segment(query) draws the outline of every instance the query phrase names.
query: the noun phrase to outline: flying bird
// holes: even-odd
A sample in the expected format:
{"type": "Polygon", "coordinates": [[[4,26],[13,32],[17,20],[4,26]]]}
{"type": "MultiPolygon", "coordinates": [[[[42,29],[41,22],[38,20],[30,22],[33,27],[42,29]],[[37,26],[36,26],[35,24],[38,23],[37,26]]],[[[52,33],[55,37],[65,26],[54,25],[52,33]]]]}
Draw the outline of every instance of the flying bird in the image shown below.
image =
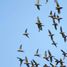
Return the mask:
{"type": "Polygon", "coordinates": [[[46,0],[46,5],[48,2],[48,0],[46,0]]]}
{"type": "Polygon", "coordinates": [[[67,53],[63,50],[61,48],[62,55],[65,57],[63,58],[64,60],[66,56],[67,58],[67,53]]]}
{"type": "Polygon", "coordinates": [[[39,53],[39,49],[37,49],[35,54],[33,55],[39,57],[40,57],[40,53],[39,55],[38,51],[39,53]]]}
{"type": "Polygon", "coordinates": [[[51,63],[50,62],[51,67],[57,67],[57,66],[51,63]]]}
{"type": "Polygon", "coordinates": [[[37,63],[33,58],[33,61],[35,65],[35,67],[38,67],[39,63],[37,63]]]}
{"type": "Polygon", "coordinates": [[[49,29],[48,30],[49,35],[51,39],[52,41],[53,39],[54,33],[53,35],[49,29]]]}
{"type": "Polygon", "coordinates": [[[53,57],[51,53],[48,49],[49,59],[50,57],[50,61],[51,63],[53,59],[52,59],[54,56],[53,57]]]}
{"type": "Polygon", "coordinates": [[[37,23],[36,23],[40,33],[40,29],[42,32],[42,26],[45,26],[43,25],[42,24],[38,16],[37,19],[37,23]]]}
{"type": "Polygon", "coordinates": [[[36,6],[39,11],[40,9],[41,3],[40,5],[40,0],[36,0],[36,2],[35,6],[36,6]]]}
{"type": "Polygon", "coordinates": [[[57,17],[58,23],[60,23],[60,20],[63,18],[59,17],[59,16],[58,14],[57,17]]]}
{"type": "Polygon", "coordinates": [[[60,27],[60,33],[62,36],[64,40],[65,43],[67,40],[67,34],[66,36],[62,29],[62,27],[60,27]]]}
{"type": "Polygon", "coordinates": [[[20,52],[24,52],[22,48],[22,43],[17,51],[20,52]]]}
{"type": "Polygon", "coordinates": [[[49,61],[49,56],[47,56],[47,52],[46,50],[43,58],[44,59],[48,61],[49,61]]]}
{"type": "Polygon", "coordinates": [[[33,62],[32,60],[31,62],[31,67],[35,67],[34,63],[33,62]]]}
{"type": "Polygon", "coordinates": [[[53,15],[51,10],[50,13],[49,17],[52,18],[53,18],[53,15]]]}
{"type": "Polygon", "coordinates": [[[57,0],[56,1],[56,9],[59,15],[61,11],[61,9],[64,7],[60,7],[60,6],[57,0]]]}
{"type": "Polygon", "coordinates": [[[53,46],[57,47],[57,43],[53,40],[51,41],[53,42],[52,45],[55,45],[53,46]]]}
{"type": "Polygon", "coordinates": [[[29,64],[28,59],[29,58],[25,57],[25,61],[24,65],[25,63],[27,67],[30,67],[30,64],[29,66],[30,63],[29,64]]]}
{"type": "Polygon", "coordinates": [[[51,67],[46,64],[42,67],[49,67],[51,67]]]}
{"type": "Polygon", "coordinates": [[[21,67],[22,63],[23,63],[24,59],[17,57],[18,60],[19,58],[20,63],[20,67],[21,67]]]}
{"type": "Polygon", "coordinates": [[[29,38],[29,33],[26,31],[29,29],[26,28],[25,32],[22,34],[25,36],[28,38],[29,38]]]}

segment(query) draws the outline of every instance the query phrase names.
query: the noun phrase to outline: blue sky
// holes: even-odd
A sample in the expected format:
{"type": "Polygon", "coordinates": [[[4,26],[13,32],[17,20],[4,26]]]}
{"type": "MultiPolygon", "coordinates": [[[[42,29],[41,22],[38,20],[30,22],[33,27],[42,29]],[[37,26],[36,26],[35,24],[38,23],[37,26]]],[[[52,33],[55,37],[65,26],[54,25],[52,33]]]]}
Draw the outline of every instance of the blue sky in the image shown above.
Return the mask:
{"type": "MultiPolygon", "coordinates": [[[[63,8],[61,12],[60,16],[64,18],[62,19],[60,24],[59,24],[57,32],[54,28],[53,29],[52,22],[51,18],[48,17],[50,11],[52,10],[52,11],[57,13],[57,11],[55,9],[55,5],[54,0],[48,0],[50,1],[46,4],[45,5],[45,0],[42,0],[41,3],[42,4],[41,9],[42,10],[38,11],[34,4],[35,4],[35,0],[0,0],[0,67],[19,67],[19,63],[16,57],[20,57],[24,58],[26,55],[29,59],[29,61],[34,58],[36,60],[42,64],[43,64],[44,60],[40,60],[43,58],[36,58],[33,56],[37,48],[39,48],[40,53],[43,57],[44,51],[49,49],[56,58],[60,58],[61,57],[62,59],[62,52],[61,54],[60,49],[62,49],[66,51],[67,51],[67,43],[64,43],[64,42],[60,34],[59,35],[60,30],[59,30],[61,25],[62,26],[65,33],[67,34],[67,28],[66,30],[67,24],[67,20],[66,16],[67,18],[66,12],[67,14],[66,6],[67,2],[66,0],[62,1],[64,0],[59,0],[60,5],[64,7],[63,8]],[[55,34],[54,38],[58,44],[57,43],[58,47],[56,48],[50,44],[52,43],[49,37],[48,36],[48,29],[49,29],[55,34]],[[39,32],[38,33],[38,29],[35,23],[36,23],[37,17],[38,15],[40,19],[43,24],[44,24],[43,31],[39,32]],[[28,28],[28,32],[29,32],[30,39],[29,39],[22,35],[24,32],[26,28],[28,28]],[[18,53],[17,50],[20,45],[21,43],[23,46],[23,48],[25,52],[23,53],[18,53]]],[[[66,60],[67,60],[67,57],[65,61],[66,65],[67,64],[66,60]]],[[[45,61],[45,63],[46,63],[50,64],[49,63],[45,61]]],[[[22,66],[25,67],[25,66],[26,65],[22,66]]]]}

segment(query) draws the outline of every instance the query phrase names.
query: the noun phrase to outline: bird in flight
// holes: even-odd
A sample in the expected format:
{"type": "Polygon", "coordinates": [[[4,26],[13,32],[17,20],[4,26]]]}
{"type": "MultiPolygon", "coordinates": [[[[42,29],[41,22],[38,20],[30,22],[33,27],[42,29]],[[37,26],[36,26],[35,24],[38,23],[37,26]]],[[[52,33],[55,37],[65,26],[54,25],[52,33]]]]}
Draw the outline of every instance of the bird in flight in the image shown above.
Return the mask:
{"type": "Polygon", "coordinates": [[[27,27],[25,31],[23,34],[25,36],[28,38],[29,38],[29,33],[27,31],[27,27]]]}
{"type": "Polygon", "coordinates": [[[63,50],[61,48],[62,55],[65,57],[63,58],[64,60],[66,56],[67,58],[67,53],[63,50]]]}
{"type": "Polygon", "coordinates": [[[25,61],[24,65],[25,63],[27,67],[30,67],[30,64],[29,66],[30,63],[29,64],[28,59],[29,58],[25,57],[25,61]]]}
{"type": "Polygon", "coordinates": [[[35,6],[36,6],[39,11],[40,9],[41,3],[40,5],[40,0],[36,0],[36,2],[35,6]]]}
{"type": "Polygon", "coordinates": [[[51,53],[48,49],[49,59],[50,57],[50,62],[52,62],[52,59],[54,56],[53,57],[51,53]]]}
{"type": "Polygon", "coordinates": [[[52,46],[53,44],[56,48],[57,47],[57,43],[53,40],[52,41],[52,46]]]}
{"type": "Polygon", "coordinates": [[[43,67],[51,67],[49,66],[46,64],[45,63],[43,67]]]}
{"type": "Polygon", "coordinates": [[[60,20],[63,18],[59,17],[59,16],[58,14],[57,17],[58,23],[60,23],[60,20]]]}
{"type": "Polygon", "coordinates": [[[46,0],[46,5],[48,2],[48,0],[46,0]]]}
{"type": "Polygon", "coordinates": [[[40,33],[40,30],[42,30],[42,26],[45,26],[43,25],[42,24],[38,16],[37,19],[37,23],[36,23],[40,33]]]}
{"type": "Polygon", "coordinates": [[[35,67],[38,67],[39,63],[37,63],[33,58],[33,61],[35,65],[35,67]]]}
{"type": "Polygon", "coordinates": [[[60,33],[64,39],[64,43],[65,42],[67,41],[67,34],[66,36],[62,29],[62,27],[60,27],[60,33]]]}
{"type": "Polygon", "coordinates": [[[20,52],[24,52],[22,49],[22,43],[17,51],[20,52]]]}
{"type": "Polygon", "coordinates": [[[53,39],[54,33],[53,35],[49,29],[48,30],[49,35],[51,39],[52,41],[53,39]]]}
{"type": "Polygon", "coordinates": [[[47,52],[46,50],[43,58],[44,59],[46,60],[49,61],[49,55],[48,57],[47,52]]]}
{"type": "Polygon", "coordinates": [[[56,9],[58,13],[59,15],[61,11],[61,9],[64,7],[60,7],[60,6],[57,0],[55,1],[56,3],[56,9]]]}
{"type": "Polygon", "coordinates": [[[18,60],[19,58],[20,63],[20,67],[21,67],[22,63],[23,63],[24,59],[17,57],[18,60]]]}
{"type": "Polygon", "coordinates": [[[35,67],[34,63],[33,62],[32,60],[31,62],[31,67],[35,67]]]}
{"type": "Polygon", "coordinates": [[[40,53],[39,55],[38,51],[39,53],[39,49],[37,49],[35,54],[33,55],[39,57],[40,57],[40,53]]]}

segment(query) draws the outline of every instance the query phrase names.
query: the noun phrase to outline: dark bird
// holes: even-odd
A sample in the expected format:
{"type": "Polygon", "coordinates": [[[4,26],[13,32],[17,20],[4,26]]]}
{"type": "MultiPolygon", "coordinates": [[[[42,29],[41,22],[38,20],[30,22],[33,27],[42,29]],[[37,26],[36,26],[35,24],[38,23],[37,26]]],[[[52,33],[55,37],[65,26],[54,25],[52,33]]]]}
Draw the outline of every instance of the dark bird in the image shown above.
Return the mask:
{"type": "Polygon", "coordinates": [[[51,67],[46,64],[42,67],[49,67],[51,67]]]}
{"type": "Polygon", "coordinates": [[[32,60],[31,62],[31,67],[35,67],[34,63],[33,62],[32,60]]]}
{"type": "Polygon", "coordinates": [[[46,50],[43,58],[44,59],[48,61],[49,61],[49,56],[47,56],[47,52],[46,50]]]}
{"type": "Polygon", "coordinates": [[[57,66],[60,61],[58,59],[54,58],[54,59],[56,63],[57,66]]]}
{"type": "Polygon", "coordinates": [[[65,57],[63,58],[64,60],[66,56],[67,58],[67,53],[63,50],[61,48],[62,55],[65,57]]]}
{"type": "Polygon", "coordinates": [[[22,63],[23,63],[24,59],[17,57],[18,60],[19,58],[20,63],[20,67],[21,67],[22,63]]]}
{"type": "Polygon", "coordinates": [[[53,35],[49,29],[48,28],[49,35],[51,39],[52,41],[53,39],[54,33],[53,35]]]}
{"type": "Polygon", "coordinates": [[[58,24],[54,21],[56,20],[53,20],[53,24],[52,24],[54,27],[56,31],[57,29],[58,24]]]}
{"type": "Polygon", "coordinates": [[[37,23],[36,23],[38,27],[40,33],[40,30],[42,30],[42,26],[45,26],[43,25],[42,24],[38,16],[37,19],[37,23]]]}
{"type": "Polygon", "coordinates": [[[57,47],[57,43],[53,40],[51,41],[53,42],[52,45],[55,45],[53,46],[57,47]]]}
{"type": "Polygon", "coordinates": [[[51,53],[48,49],[49,59],[50,57],[50,62],[52,62],[52,59],[54,56],[53,57],[51,53]]]}
{"type": "Polygon", "coordinates": [[[60,33],[64,39],[64,43],[65,42],[67,41],[67,34],[66,36],[62,29],[62,27],[60,27],[60,33]]]}
{"type": "Polygon", "coordinates": [[[30,67],[30,64],[29,66],[30,63],[29,64],[28,59],[29,58],[25,57],[25,61],[24,65],[25,63],[27,67],[30,67]]]}
{"type": "Polygon", "coordinates": [[[53,18],[53,15],[51,10],[50,13],[49,17],[52,18],[53,18]]]}
{"type": "Polygon", "coordinates": [[[60,24],[60,20],[63,19],[57,15],[58,24],[59,22],[60,24]]]}
{"type": "Polygon", "coordinates": [[[64,62],[63,61],[60,57],[60,65],[62,66],[64,62]]]}
{"type": "Polygon", "coordinates": [[[27,31],[27,27],[25,31],[23,34],[25,36],[28,38],[29,38],[29,33],[27,31]]]}
{"type": "Polygon", "coordinates": [[[40,53],[39,55],[38,51],[39,53],[39,49],[37,49],[35,54],[33,55],[39,57],[40,57],[40,53]]]}
{"type": "Polygon", "coordinates": [[[58,12],[59,15],[61,11],[59,11],[63,8],[61,7],[60,6],[57,0],[56,1],[56,9],[58,12]]]}
{"type": "Polygon", "coordinates": [[[39,63],[37,63],[34,59],[33,61],[35,65],[35,67],[38,67],[39,63]]]}
{"type": "Polygon", "coordinates": [[[51,63],[50,62],[51,67],[57,67],[57,66],[51,63]]]}
{"type": "Polygon", "coordinates": [[[22,43],[17,51],[20,52],[24,52],[22,48],[22,43]]]}
{"type": "Polygon", "coordinates": [[[36,6],[39,11],[40,9],[40,7],[41,5],[39,0],[36,0],[36,2],[35,6],[36,6]]]}

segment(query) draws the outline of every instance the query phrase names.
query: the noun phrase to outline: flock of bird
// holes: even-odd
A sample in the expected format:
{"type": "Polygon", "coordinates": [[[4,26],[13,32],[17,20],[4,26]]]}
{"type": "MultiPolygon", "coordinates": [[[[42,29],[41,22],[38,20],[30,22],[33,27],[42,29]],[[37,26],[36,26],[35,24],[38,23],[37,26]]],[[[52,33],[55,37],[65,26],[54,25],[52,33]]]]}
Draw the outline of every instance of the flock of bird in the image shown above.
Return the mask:
{"type": "MultiPolygon", "coordinates": [[[[62,51],[63,58],[58,59],[54,56],[52,54],[50,50],[48,50],[44,52],[44,56],[42,58],[49,62],[50,65],[46,64],[43,65],[43,67],[62,67],[66,67],[66,65],[64,65],[64,60],[66,56],[67,58],[67,52],[63,51],[65,50],[60,49],[61,53],[62,51]],[[52,63],[54,60],[55,64],[52,63]],[[59,66],[58,65],[59,63],[59,66]]],[[[52,26],[53,25],[56,31],[58,28],[58,24],[59,24],[61,19],[63,19],[58,15],[61,14],[61,9],[64,8],[60,6],[57,0],[55,0],[56,5],[56,9],[58,14],[57,16],[55,12],[53,13],[51,10],[49,16],[52,20],[53,22],[52,26]],[[56,21],[57,19],[58,23],[56,21]]],[[[19,57],[16,58],[18,59],[20,63],[20,67],[21,67],[23,63],[28,67],[39,67],[40,65],[37,61],[33,59],[29,62],[28,58],[26,55],[24,59],[23,59],[19,57]]],[[[52,30],[48,29],[49,36],[52,42],[52,46],[53,44],[56,48],[57,46],[57,44],[54,40],[54,34],[50,31],[52,30]]],[[[44,26],[41,22],[39,18],[40,17],[37,17],[37,21],[36,26],[37,24],[38,30],[39,32],[43,30],[42,26],[43,27],[44,26]]],[[[62,37],[65,43],[67,40],[67,36],[64,32],[62,28],[62,26],[60,26],[60,33],[59,33],[62,37]]],[[[36,4],[34,5],[36,6],[39,11],[40,9],[40,7],[41,5],[39,0],[37,0],[36,4]]],[[[39,48],[38,48],[35,53],[34,56],[39,57],[40,59],[41,55],[39,52],[39,48]]],[[[27,27],[25,31],[23,34],[25,36],[28,38],[29,38],[29,35],[27,27]]],[[[17,51],[20,52],[22,52],[23,54],[24,50],[22,48],[22,43],[17,51]]],[[[48,0],[46,0],[46,3],[48,3],[48,0]]]]}

